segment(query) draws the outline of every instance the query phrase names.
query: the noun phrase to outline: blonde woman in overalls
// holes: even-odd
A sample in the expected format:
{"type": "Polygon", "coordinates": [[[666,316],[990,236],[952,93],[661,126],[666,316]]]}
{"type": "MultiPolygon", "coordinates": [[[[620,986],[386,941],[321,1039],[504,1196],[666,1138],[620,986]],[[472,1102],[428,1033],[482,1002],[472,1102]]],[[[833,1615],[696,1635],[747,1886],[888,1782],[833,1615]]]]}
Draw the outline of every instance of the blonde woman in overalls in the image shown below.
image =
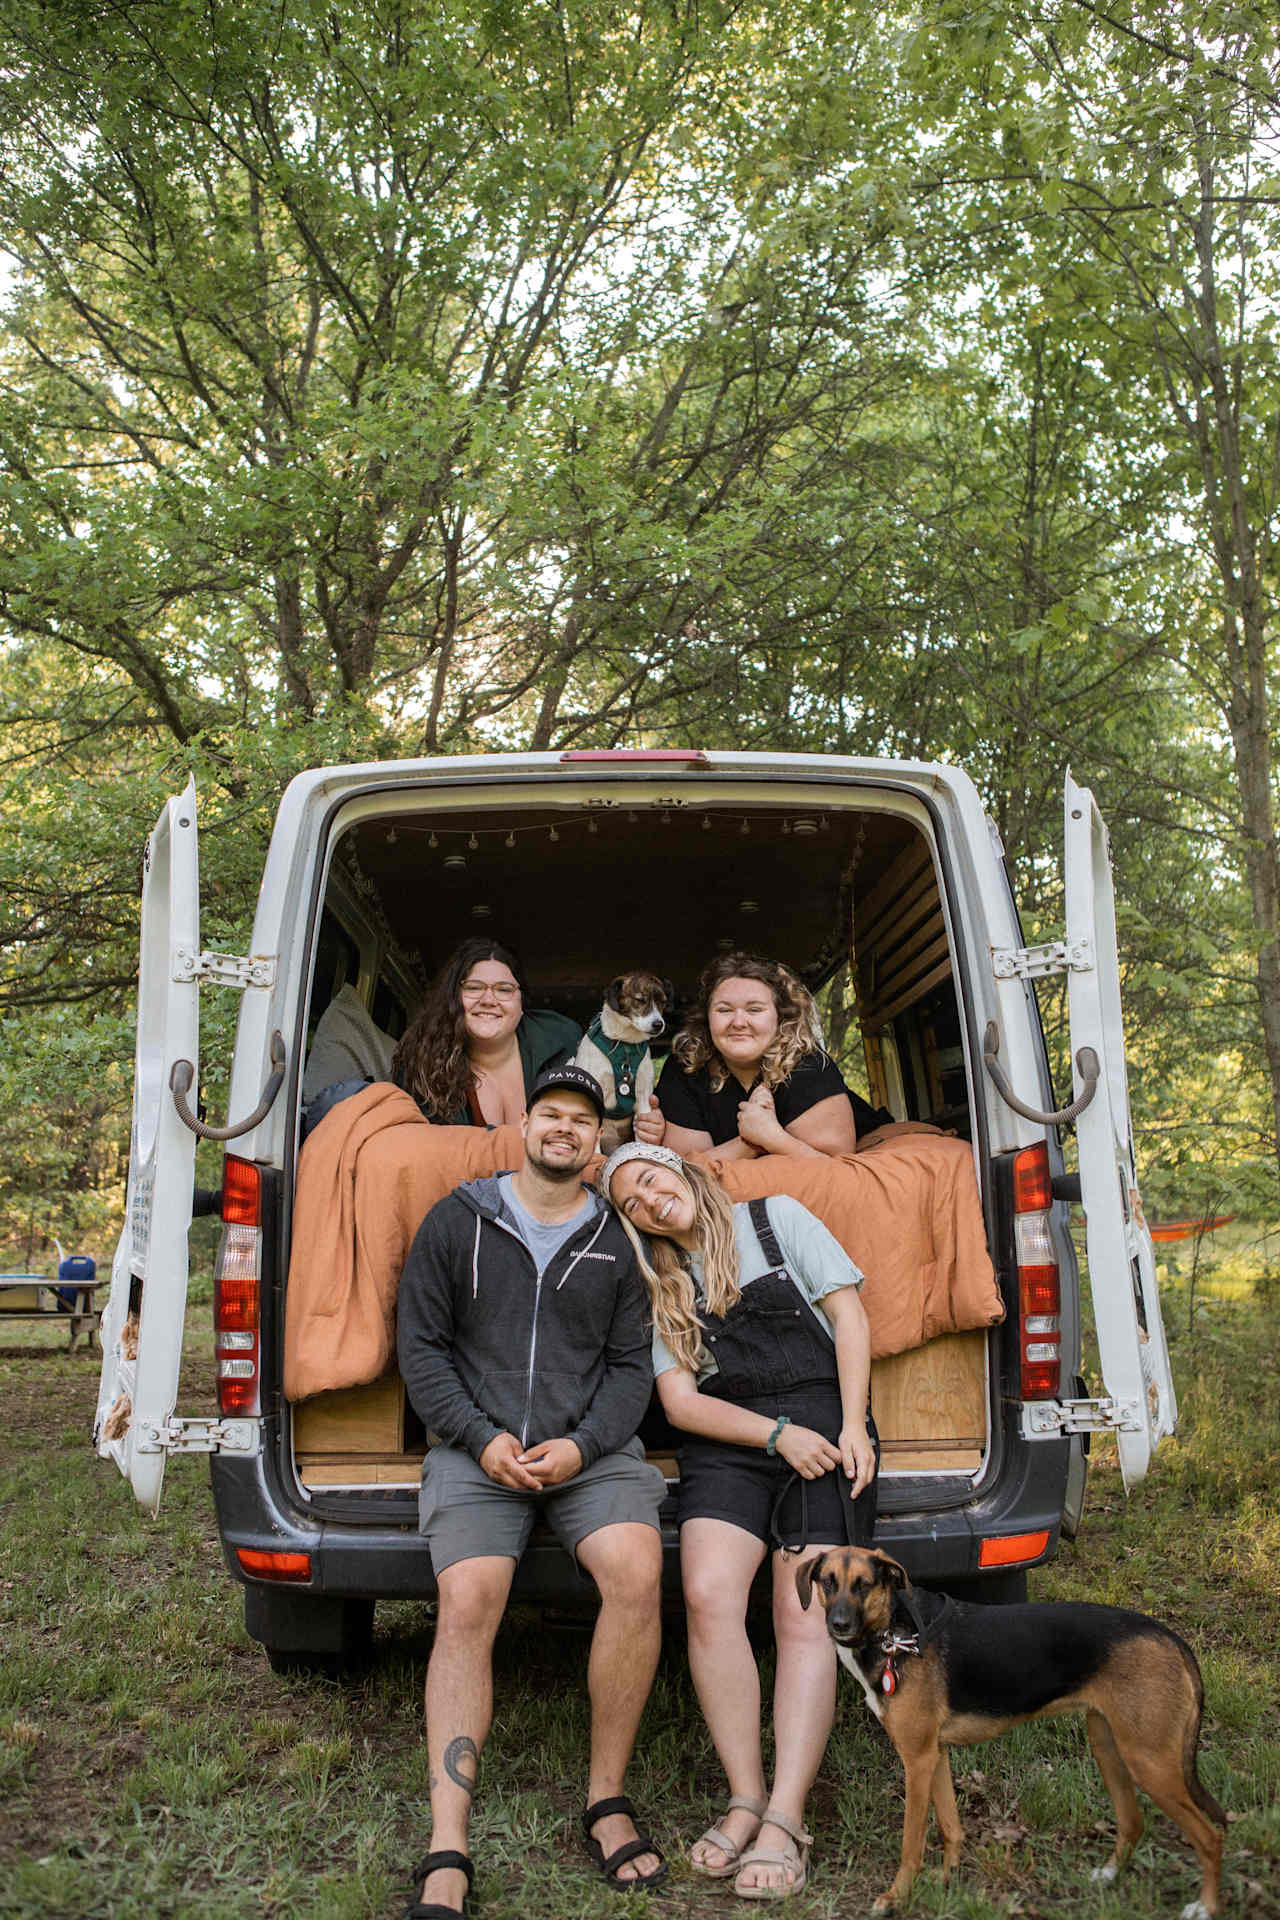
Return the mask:
{"type": "Polygon", "coordinates": [[[823,1225],[790,1196],[734,1204],[700,1168],[664,1147],[634,1141],[611,1155],[599,1183],[632,1235],[653,1305],[656,1388],[667,1419],[682,1432],[678,1508],[690,1665],[698,1697],[730,1787],[729,1810],[692,1846],[690,1866],[712,1879],[732,1879],[741,1898],[781,1899],[804,1886],[812,1837],[804,1826],[805,1803],[823,1755],[834,1716],[836,1660],[820,1609],[801,1609],[794,1580],[795,1556],[848,1542],[869,1545],[874,1525],[878,1444],[868,1402],[871,1338],[858,1290],[863,1275],[823,1225]],[[749,1591],[766,1554],[772,1554],[772,1606],[776,1648],[773,1718],[775,1757],[772,1790],[767,1793],[762,1761],[760,1680],[746,1625],[749,1591]]]}

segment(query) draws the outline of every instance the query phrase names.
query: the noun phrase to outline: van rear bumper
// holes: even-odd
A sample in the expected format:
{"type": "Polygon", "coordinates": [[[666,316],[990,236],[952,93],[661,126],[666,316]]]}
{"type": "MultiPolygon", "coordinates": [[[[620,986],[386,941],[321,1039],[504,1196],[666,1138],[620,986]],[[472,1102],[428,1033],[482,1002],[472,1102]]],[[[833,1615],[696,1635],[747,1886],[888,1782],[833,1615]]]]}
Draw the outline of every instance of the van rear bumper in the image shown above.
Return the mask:
{"type": "MultiPolygon", "coordinates": [[[[212,1456],[211,1474],[221,1540],[230,1573],[246,1585],[271,1587],[274,1583],[248,1580],[237,1558],[237,1548],[310,1553],[312,1580],[288,1585],[300,1600],[308,1593],[339,1598],[432,1599],[436,1586],[425,1540],[412,1525],[311,1520],[288,1509],[271,1488],[264,1454],[254,1457],[212,1456]]],[[[986,1495],[949,1509],[884,1515],[876,1527],[875,1544],[901,1562],[912,1578],[934,1585],[981,1576],[979,1556],[984,1539],[1043,1531],[1048,1537],[1043,1551],[1020,1564],[1030,1567],[1052,1559],[1058,1547],[1070,1458],[1069,1440],[1012,1442],[998,1482],[986,1495]]],[[[591,1605],[595,1587],[549,1534],[535,1534],[517,1569],[511,1597],[517,1601],[569,1607],[591,1605]]],[[[674,1600],[680,1593],[674,1500],[663,1506],[664,1592],[674,1600]]]]}

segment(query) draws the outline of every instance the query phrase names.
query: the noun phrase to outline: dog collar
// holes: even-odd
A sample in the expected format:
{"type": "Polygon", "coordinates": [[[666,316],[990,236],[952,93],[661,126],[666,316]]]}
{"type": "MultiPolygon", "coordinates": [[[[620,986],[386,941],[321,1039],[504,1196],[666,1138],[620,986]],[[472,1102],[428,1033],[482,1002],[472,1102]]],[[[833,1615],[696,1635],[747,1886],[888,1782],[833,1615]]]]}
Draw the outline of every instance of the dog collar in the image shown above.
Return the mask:
{"type": "Polygon", "coordinates": [[[934,1639],[956,1604],[951,1596],[944,1596],[938,1611],[930,1622],[925,1623],[913,1594],[908,1587],[899,1596],[898,1603],[910,1617],[912,1630],[906,1632],[891,1625],[879,1638],[880,1651],[891,1660],[898,1655],[918,1655],[934,1639]]]}

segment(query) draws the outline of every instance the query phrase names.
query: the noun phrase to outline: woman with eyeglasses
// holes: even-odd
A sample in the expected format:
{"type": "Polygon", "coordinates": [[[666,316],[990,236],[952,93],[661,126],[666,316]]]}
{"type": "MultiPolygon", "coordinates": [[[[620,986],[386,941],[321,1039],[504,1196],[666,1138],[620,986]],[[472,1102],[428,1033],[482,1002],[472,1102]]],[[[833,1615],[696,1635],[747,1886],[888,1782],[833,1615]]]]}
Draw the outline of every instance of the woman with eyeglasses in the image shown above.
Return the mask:
{"type": "Polygon", "coordinates": [[[528,1088],[545,1068],[574,1056],[582,1031],[570,1018],[550,1010],[529,1010],[523,972],[516,955],[496,941],[473,937],[457,947],[437,976],[421,1008],[394,1049],[391,1079],[414,1096],[427,1118],[439,1124],[492,1126],[522,1120],[528,1088]]]}

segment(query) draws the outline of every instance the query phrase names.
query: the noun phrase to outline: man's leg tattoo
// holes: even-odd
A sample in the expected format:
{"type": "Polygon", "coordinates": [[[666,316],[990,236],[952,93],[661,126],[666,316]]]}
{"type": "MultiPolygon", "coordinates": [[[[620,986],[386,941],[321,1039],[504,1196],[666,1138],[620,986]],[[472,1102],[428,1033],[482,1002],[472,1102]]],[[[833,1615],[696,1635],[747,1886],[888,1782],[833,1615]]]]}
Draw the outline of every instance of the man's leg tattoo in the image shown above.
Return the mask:
{"type": "Polygon", "coordinates": [[[478,1770],[478,1753],[476,1745],[470,1737],[463,1735],[456,1737],[448,1743],[443,1756],[444,1769],[450,1780],[470,1797],[474,1792],[478,1770]]]}

